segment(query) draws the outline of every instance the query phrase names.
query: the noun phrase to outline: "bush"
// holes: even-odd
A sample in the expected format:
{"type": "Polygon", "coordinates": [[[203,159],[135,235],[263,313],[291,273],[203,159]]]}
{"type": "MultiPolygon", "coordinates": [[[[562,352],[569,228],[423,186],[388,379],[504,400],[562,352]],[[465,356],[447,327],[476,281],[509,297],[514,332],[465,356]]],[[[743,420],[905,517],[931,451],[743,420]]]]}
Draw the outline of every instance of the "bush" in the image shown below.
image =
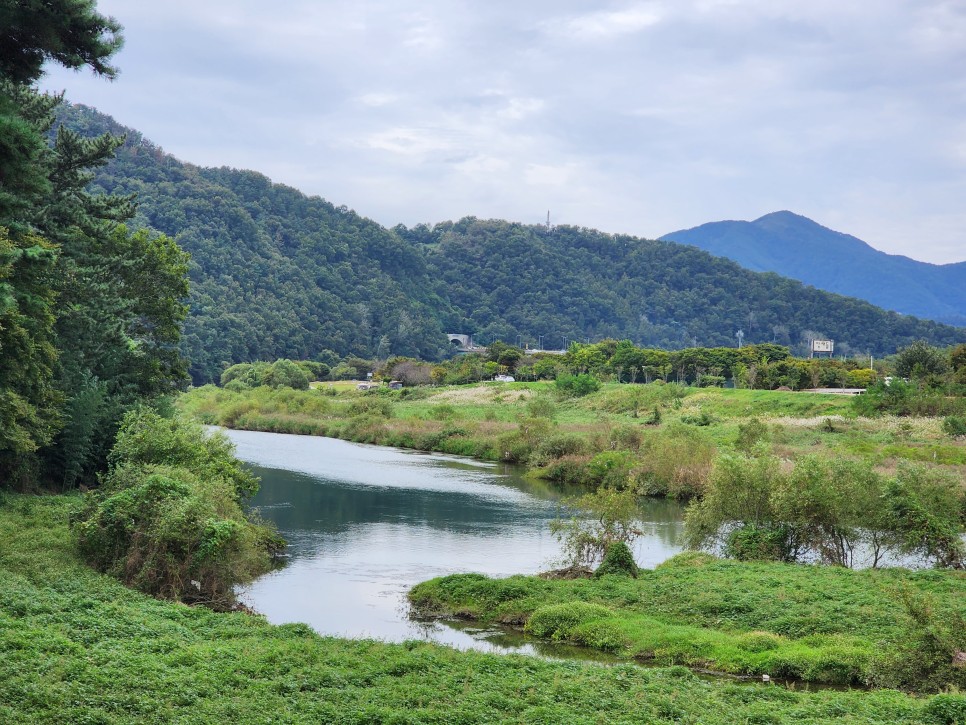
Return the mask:
{"type": "Polygon", "coordinates": [[[281,387],[289,387],[302,390],[308,389],[310,380],[313,374],[305,367],[305,363],[297,363],[287,359],[280,359],[271,364],[263,362],[249,363],[242,363],[230,366],[221,374],[221,385],[227,387],[234,382],[232,389],[237,390],[265,386],[276,388],[281,387]]]}
{"type": "Polygon", "coordinates": [[[673,425],[650,436],[643,443],[637,477],[638,492],[645,495],[665,495],[681,499],[687,499],[699,495],[705,490],[717,453],[717,447],[704,431],[683,425],[673,425]]]}
{"type": "Polygon", "coordinates": [[[628,544],[642,533],[636,526],[639,513],[636,496],[630,491],[619,491],[608,488],[600,488],[596,491],[567,501],[568,505],[584,514],[580,516],[575,515],[568,519],[559,518],[550,522],[551,533],[561,542],[565,565],[573,567],[589,566],[602,560],[608,548],[619,541],[628,544]]]}
{"type": "Polygon", "coordinates": [[[234,604],[234,587],[269,569],[271,556],[285,544],[270,527],[247,519],[240,502],[257,488],[257,482],[232,455],[230,443],[221,435],[208,436],[199,426],[176,420],[166,420],[146,410],[135,410],[124,418],[102,487],[87,495],[74,523],[80,552],[92,565],[149,594],[165,598],[202,603],[222,610],[234,604]]]}
{"type": "Polygon", "coordinates": [[[138,408],[128,413],[125,417],[108,460],[111,471],[107,474],[110,482],[115,470],[126,467],[166,466],[184,468],[204,479],[222,479],[231,485],[239,502],[249,499],[258,489],[258,480],[234,455],[234,447],[227,437],[220,433],[209,434],[199,425],[180,418],[163,418],[147,408],[138,408]]]}
{"type": "Polygon", "coordinates": [[[632,471],[636,463],[636,458],[628,451],[605,451],[594,456],[588,464],[587,469],[588,478],[586,483],[593,487],[608,487],[617,490],[622,490],[628,487],[632,471]]]}
{"type": "Polygon", "coordinates": [[[698,413],[686,414],[681,416],[681,422],[690,425],[704,427],[712,425],[715,421],[714,417],[706,411],[701,411],[698,413]]]}
{"type": "Polygon", "coordinates": [[[389,418],[393,416],[394,411],[393,400],[377,396],[364,396],[352,401],[348,406],[347,413],[351,416],[363,416],[389,418]]]}
{"type": "Polygon", "coordinates": [[[432,419],[441,421],[450,419],[457,416],[457,411],[455,407],[449,404],[444,403],[433,406],[429,411],[429,414],[432,419]]]}
{"type": "Polygon", "coordinates": [[[738,434],[735,444],[735,448],[748,455],[750,455],[757,445],[768,440],[769,435],[768,426],[757,418],[753,418],[744,423],[740,423],[738,429],[738,434]]]}
{"type": "Polygon", "coordinates": [[[598,391],[601,386],[601,382],[595,377],[586,373],[575,375],[566,375],[558,377],[555,382],[555,388],[558,394],[562,397],[582,397],[598,391]]]}
{"type": "Polygon", "coordinates": [[[544,418],[553,419],[556,413],[556,407],[552,401],[544,395],[540,395],[532,398],[526,403],[527,416],[535,418],[544,418]]]}
{"type": "Polygon", "coordinates": [[[929,722],[939,725],[958,725],[966,722],[966,695],[958,694],[941,694],[933,697],[926,706],[923,711],[929,722]]]}
{"type": "Polygon", "coordinates": [[[590,458],[586,456],[568,455],[551,462],[543,474],[546,479],[565,485],[580,485],[584,483],[587,477],[587,464],[590,458]]]}
{"type": "Polygon", "coordinates": [[[612,429],[609,435],[609,442],[612,448],[622,450],[637,451],[640,447],[643,441],[641,430],[638,426],[626,425],[620,425],[612,429]]]}
{"type": "Polygon", "coordinates": [[[596,577],[607,575],[626,576],[636,578],[639,571],[631,551],[627,544],[621,541],[613,543],[608,547],[601,563],[595,572],[596,577]]]}
{"type": "Polygon", "coordinates": [[[748,457],[735,455],[719,458],[705,495],[687,510],[685,532],[691,548],[722,546],[728,555],[741,559],[762,559],[819,561],[843,566],[853,566],[853,553],[866,548],[877,567],[886,552],[919,558],[940,567],[963,568],[966,550],[962,540],[966,493],[957,477],[920,465],[903,464],[891,479],[874,470],[871,464],[841,458],[801,457],[790,470],[777,456],[748,457]]]}
{"type": "Polygon", "coordinates": [[[958,416],[947,416],[942,423],[942,428],[945,433],[952,437],[966,436],[966,417],[958,416]]]}
{"type": "Polygon", "coordinates": [[[557,434],[548,438],[541,443],[539,450],[539,456],[545,460],[561,459],[567,456],[579,456],[585,454],[589,448],[585,438],[576,434],[557,434]]]}
{"type": "Polygon", "coordinates": [[[793,559],[792,538],[788,527],[780,525],[761,525],[753,523],[749,523],[733,529],[727,536],[724,549],[724,556],[742,561],[789,561],[793,559]]]}

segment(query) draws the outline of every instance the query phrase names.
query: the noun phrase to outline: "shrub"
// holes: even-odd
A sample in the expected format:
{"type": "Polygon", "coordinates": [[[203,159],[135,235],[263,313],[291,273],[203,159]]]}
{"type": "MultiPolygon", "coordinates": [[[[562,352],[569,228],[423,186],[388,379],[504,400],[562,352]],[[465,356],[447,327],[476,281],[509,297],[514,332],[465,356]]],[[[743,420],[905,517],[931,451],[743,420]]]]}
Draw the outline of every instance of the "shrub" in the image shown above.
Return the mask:
{"type": "Polygon", "coordinates": [[[681,499],[687,499],[702,493],[706,487],[717,453],[717,447],[704,431],[683,425],[673,425],[648,437],[642,446],[637,478],[638,492],[645,495],[665,495],[681,499]]]}
{"type": "Polygon", "coordinates": [[[723,388],[726,381],[725,376],[716,375],[702,374],[698,376],[697,382],[697,386],[702,388],[709,387],[716,387],[723,388]]]}
{"type": "Polygon", "coordinates": [[[595,576],[611,575],[637,577],[639,571],[630,548],[625,542],[619,541],[609,545],[601,563],[595,572],[595,576]]]}
{"type": "Polygon", "coordinates": [[[757,418],[753,418],[744,423],[739,423],[737,438],[735,442],[735,448],[746,454],[750,455],[757,445],[768,440],[769,435],[768,426],[757,418]]]}
{"type": "Polygon", "coordinates": [[[577,627],[593,621],[607,618],[612,616],[611,610],[601,605],[577,601],[545,606],[535,610],[525,625],[525,631],[538,637],[560,640],[569,638],[577,627]]]}
{"type": "Polygon", "coordinates": [[[556,413],[556,407],[552,401],[544,395],[540,395],[532,398],[526,403],[527,416],[535,418],[544,418],[553,419],[556,413]]]}
{"type": "Polygon", "coordinates": [[[958,694],[942,694],[932,697],[922,712],[928,718],[928,722],[938,725],[957,725],[966,722],[966,695],[958,694]]]}
{"type": "Polygon", "coordinates": [[[313,376],[304,363],[300,364],[287,359],[280,359],[271,364],[263,362],[249,363],[242,363],[230,366],[221,374],[221,384],[226,387],[232,383],[236,384],[230,389],[239,390],[243,386],[250,388],[263,386],[274,387],[289,387],[302,390],[308,389],[310,380],[313,376]]]}
{"type": "Polygon", "coordinates": [[[686,414],[681,416],[681,422],[689,425],[693,425],[703,427],[712,425],[715,421],[714,417],[706,411],[699,411],[701,412],[686,414]]]}
{"type": "Polygon", "coordinates": [[[517,430],[503,435],[498,439],[497,444],[501,459],[508,462],[527,463],[539,449],[547,436],[550,429],[550,422],[543,418],[524,418],[519,422],[517,430]]]}
{"type": "Polygon", "coordinates": [[[943,432],[952,437],[966,436],[966,417],[951,415],[943,419],[942,426],[943,432]]]}
{"type": "Polygon", "coordinates": [[[633,451],[637,451],[642,444],[643,438],[640,428],[636,426],[628,425],[620,425],[611,430],[609,437],[609,441],[612,448],[633,451]]]}
{"type": "Polygon", "coordinates": [[[249,520],[242,511],[241,499],[254,492],[258,481],[242,470],[223,435],[207,436],[199,426],[176,420],[168,421],[148,411],[136,409],[125,417],[101,488],[88,494],[74,522],[80,552],[94,566],[147,593],[164,598],[203,603],[218,609],[229,608],[234,602],[233,588],[268,569],[270,557],[285,544],[269,526],[249,520]]]}
{"type": "Polygon", "coordinates": [[[347,413],[351,416],[363,416],[389,418],[393,416],[394,411],[393,400],[378,396],[364,396],[352,401],[347,408],[347,413]]]}
{"type": "Polygon", "coordinates": [[[632,471],[636,463],[636,458],[628,451],[605,451],[594,456],[588,464],[587,469],[588,478],[586,484],[596,487],[602,486],[622,490],[628,487],[632,471]]]}
{"type": "Polygon", "coordinates": [[[457,411],[455,407],[449,404],[444,403],[433,406],[429,411],[430,416],[432,419],[441,421],[450,419],[456,417],[457,411]]]}
{"type": "MultiPolygon", "coordinates": [[[[138,408],[126,414],[108,459],[111,471],[127,466],[141,467],[164,466],[185,468],[203,479],[223,479],[233,487],[237,499],[241,502],[255,494],[258,488],[258,481],[234,455],[234,446],[223,433],[207,434],[200,425],[180,418],[163,418],[147,408],[138,408]]],[[[109,482],[113,474],[109,473],[109,482]]]]}
{"type": "Polygon", "coordinates": [[[567,501],[568,505],[584,514],[580,516],[575,515],[568,519],[557,518],[550,523],[551,533],[561,542],[565,565],[575,567],[586,566],[601,561],[609,546],[618,542],[628,544],[642,533],[636,526],[639,513],[636,496],[631,491],[619,491],[607,488],[600,488],[596,491],[567,501]]]}
{"type": "Polygon", "coordinates": [[[589,460],[588,456],[569,455],[553,461],[549,464],[543,475],[546,479],[565,485],[582,485],[587,477],[587,464],[589,460]]]}
{"type": "Polygon", "coordinates": [[[579,456],[587,453],[588,445],[585,438],[576,434],[557,434],[548,438],[541,443],[539,450],[539,456],[545,460],[550,460],[563,458],[567,456],[579,456]]]}
{"type": "Polygon", "coordinates": [[[685,533],[691,548],[723,546],[728,555],[741,559],[814,560],[851,567],[854,552],[865,548],[872,555],[872,567],[879,565],[885,552],[917,556],[940,567],[962,568],[966,551],[962,538],[966,494],[957,478],[924,466],[902,464],[894,477],[888,478],[874,470],[870,464],[837,458],[801,457],[790,470],[776,457],[721,456],[703,498],[687,509],[685,533]]]}
{"type": "Polygon", "coordinates": [[[791,561],[794,557],[793,539],[789,527],[781,525],[749,523],[733,529],[726,538],[724,550],[725,556],[742,561],[791,561]]]}
{"type": "Polygon", "coordinates": [[[582,397],[598,391],[601,386],[601,382],[595,377],[586,373],[575,375],[566,375],[558,377],[555,382],[555,388],[558,394],[562,397],[582,397]]]}

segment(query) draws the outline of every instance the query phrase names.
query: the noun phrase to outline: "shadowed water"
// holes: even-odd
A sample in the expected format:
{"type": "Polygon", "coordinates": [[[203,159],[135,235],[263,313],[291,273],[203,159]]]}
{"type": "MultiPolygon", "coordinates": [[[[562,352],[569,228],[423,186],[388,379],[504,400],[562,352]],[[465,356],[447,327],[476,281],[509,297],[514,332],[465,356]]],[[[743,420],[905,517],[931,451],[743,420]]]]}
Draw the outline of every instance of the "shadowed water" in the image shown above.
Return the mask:
{"type": "MultiPolygon", "coordinates": [[[[492,576],[535,573],[553,567],[561,556],[558,542],[549,533],[549,522],[559,514],[561,493],[549,486],[529,481],[513,468],[455,457],[358,444],[327,438],[227,430],[240,456],[262,478],[261,489],[253,502],[263,517],[274,522],[289,543],[287,564],[240,591],[243,600],[274,623],[305,622],[322,634],[390,640],[427,639],[465,648],[550,654],[542,647],[500,631],[451,626],[441,622],[412,621],[404,593],[418,581],[456,572],[478,572],[492,576]]],[[[656,499],[646,502],[642,512],[643,535],[634,546],[639,565],[652,567],[680,550],[682,508],[674,502],[656,499]]]]}

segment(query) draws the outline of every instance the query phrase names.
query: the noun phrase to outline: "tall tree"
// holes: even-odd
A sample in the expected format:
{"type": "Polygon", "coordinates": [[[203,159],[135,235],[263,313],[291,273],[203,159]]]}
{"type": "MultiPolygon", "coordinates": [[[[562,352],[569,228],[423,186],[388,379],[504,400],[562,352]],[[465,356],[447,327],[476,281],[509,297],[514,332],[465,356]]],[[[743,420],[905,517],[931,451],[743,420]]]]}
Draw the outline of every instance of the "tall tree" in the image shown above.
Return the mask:
{"type": "Polygon", "coordinates": [[[53,61],[70,69],[90,68],[97,74],[110,78],[116,75],[117,69],[108,63],[123,44],[120,25],[114,18],[98,14],[94,0],[0,0],[0,75],[20,85],[28,85],[40,78],[45,61],[53,61]]]}
{"type": "Polygon", "coordinates": [[[134,215],[133,196],[89,193],[93,170],[108,163],[125,139],[107,134],[88,139],[62,126],[52,135],[53,112],[61,97],[38,94],[30,85],[39,78],[47,60],[72,68],[88,67],[96,74],[113,79],[117,71],[109,62],[122,43],[118,22],[97,12],[93,0],[0,0],[0,273],[0,475],[43,461],[48,477],[68,485],[101,469],[123,413],[137,402],[170,392],[186,378],[186,366],[177,351],[187,292],[187,257],[170,238],[145,231],[130,232],[121,224],[134,215]]]}

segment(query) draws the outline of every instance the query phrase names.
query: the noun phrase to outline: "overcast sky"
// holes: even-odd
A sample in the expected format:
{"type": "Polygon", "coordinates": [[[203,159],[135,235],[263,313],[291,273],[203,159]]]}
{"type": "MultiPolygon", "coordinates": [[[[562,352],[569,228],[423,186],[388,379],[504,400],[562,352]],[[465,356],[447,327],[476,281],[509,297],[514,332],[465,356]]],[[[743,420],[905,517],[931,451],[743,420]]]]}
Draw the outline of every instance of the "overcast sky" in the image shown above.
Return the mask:
{"type": "Polygon", "coordinates": [[[67,90],[69,100],[98,107],[186,162],[251,169],[391,226],[472,216],[538,223],[550,212],[553,222],[651,237],[721,219],[751,219],[784,208],[865,240],[878,249],[936,263],[966,260],[966,3],[961,0],[659,0],[652,2],[405,0],[166,0],[162,2],[99,0],[97,7],[125,25],[126,46],[116,59],[122,73],[114,83],[52,68],[43,87],[67,90]]]}

